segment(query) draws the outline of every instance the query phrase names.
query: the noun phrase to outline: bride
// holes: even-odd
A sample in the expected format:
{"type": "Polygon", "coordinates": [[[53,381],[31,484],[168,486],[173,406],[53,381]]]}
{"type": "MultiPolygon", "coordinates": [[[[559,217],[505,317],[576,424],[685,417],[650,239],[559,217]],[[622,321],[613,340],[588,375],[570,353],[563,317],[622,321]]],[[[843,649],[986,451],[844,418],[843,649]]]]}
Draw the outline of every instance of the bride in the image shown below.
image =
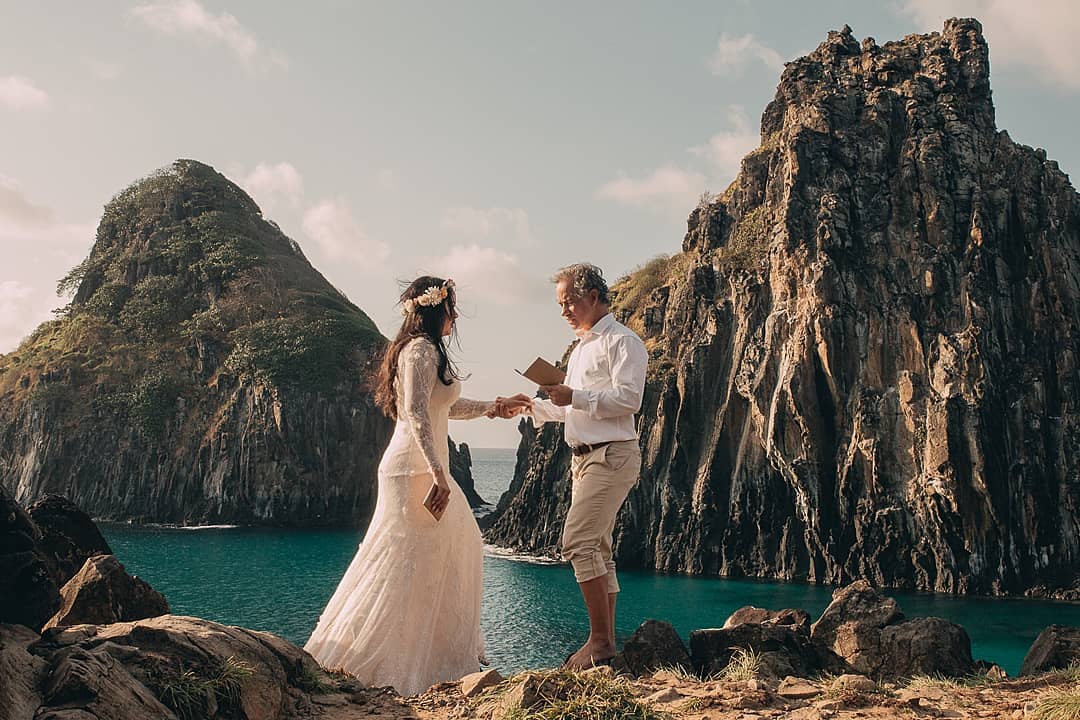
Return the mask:
{"type": "Polygon", "coordinates": [[[401,295],[403,322],[395,340],[387,347],[379,375],[375,401],[397,424],[378,469],[378,495],[373,518],[359,549],[304,647],[326,668],[343,668],[369,687],[392,686],[402,695],[414,695],[439,682],[453,680],[480,669],[484,650],[480,624],[483,552],[481,534],[462,490],[449,473],[447,420],[516,415],[529,402],[526,396],[486,402],[461,398],[460,377],[447,352],[445,339],[456,331],[454,281],[426,276],[415,279],[401,295]]]}

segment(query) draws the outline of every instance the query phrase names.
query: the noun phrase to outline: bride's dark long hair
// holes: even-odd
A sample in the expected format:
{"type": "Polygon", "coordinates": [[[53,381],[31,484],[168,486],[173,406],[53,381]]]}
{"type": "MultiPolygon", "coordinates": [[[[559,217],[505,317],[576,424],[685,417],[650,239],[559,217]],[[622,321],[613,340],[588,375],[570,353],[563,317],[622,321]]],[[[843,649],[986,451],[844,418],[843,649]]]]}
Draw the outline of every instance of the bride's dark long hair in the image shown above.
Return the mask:
{"type": "MultiPolygon", "coordinates": [[[[397,369],[400,352],[407,343],[416,337],[425,337],[433,343],[438,355],[438,376],[443,385],[450,385],[456,380],[461,379],[448,353],[442,334],[445,317],[451,318],[451,338],[456,337],[456,323],[454,316],[456,297],[452,284],[447,290],[447,297],[435,306],[425,306],[417,303],[412,311],[406,313],[397,335],[386,349],[382,360],[375,392],[375,402],[389,418],[397,419],[396,392],[397,369]]],[[[412,281],[401,294],[400,303],[404,306],[408,300],[416,299],[433,287],[440,288],[447,284],[444,279],[431,276],[421,276],[412,281]]]]}

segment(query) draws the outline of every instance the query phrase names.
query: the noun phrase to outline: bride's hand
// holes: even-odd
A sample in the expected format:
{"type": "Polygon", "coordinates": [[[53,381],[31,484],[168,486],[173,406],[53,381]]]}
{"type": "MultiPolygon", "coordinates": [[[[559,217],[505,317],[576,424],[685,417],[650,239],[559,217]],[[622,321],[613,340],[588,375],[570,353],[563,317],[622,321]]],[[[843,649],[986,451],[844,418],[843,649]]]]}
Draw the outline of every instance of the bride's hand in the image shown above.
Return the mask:
{"type": "Polygon", "coordinates": [[[496,398],[495,404],[492,409],[488,411],[487,415],[490,419],[497,417],[507,419],[520,414],[531,407],[532,399],[522,393],[514,396],[507,398],[501,396],[496,398]]]}
{"type": "Polygon", "coordinates": [[[437,513],[441,513],[447,506],[449,502],[451,494],[451,487],[445,470],[441,468],[437,468],[433,474],[436,490],[436,494],[432,501],[432,509],[437,513]]]}

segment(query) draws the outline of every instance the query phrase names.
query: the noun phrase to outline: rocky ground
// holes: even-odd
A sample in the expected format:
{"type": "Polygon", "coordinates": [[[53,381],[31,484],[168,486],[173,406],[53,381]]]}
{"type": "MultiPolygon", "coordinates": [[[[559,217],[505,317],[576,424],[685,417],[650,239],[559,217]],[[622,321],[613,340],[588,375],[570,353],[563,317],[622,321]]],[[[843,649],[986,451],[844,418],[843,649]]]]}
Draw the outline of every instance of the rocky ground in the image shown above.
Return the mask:
{"type": "MultiPolygon", "coordinates": [[[[795,682],[784,687],[756,680],[703,682],[662,670],[649,677],[626,681],[633,697],[645,707],[637,717],[691,718],[695,720],[753,720],[768,718],[811,720],[834,718],[1036,718],[1040,700],[1070,688],[1077,694],[1077,683],[1054,673],[1039,677],[1007,680],[969,687],[946,680],[920,679],[907,684],[879,686],[862,676],[795,682]]],[[[376,717],[395,718],[494,718],[507,716],[499,713],[498,692],[514,685],[510,683],[476,701],[463,697],[457,685],[435,689],[417,698],[402,699],[391,694],[366,691],[350,695],[334,694],[314,698],[329,720],[376,717]]],[[[538,716],[550,708],[542,705],[531,709],[538,716]]],[[[611,713],[600,717],[619,717],[611,713]]]]}

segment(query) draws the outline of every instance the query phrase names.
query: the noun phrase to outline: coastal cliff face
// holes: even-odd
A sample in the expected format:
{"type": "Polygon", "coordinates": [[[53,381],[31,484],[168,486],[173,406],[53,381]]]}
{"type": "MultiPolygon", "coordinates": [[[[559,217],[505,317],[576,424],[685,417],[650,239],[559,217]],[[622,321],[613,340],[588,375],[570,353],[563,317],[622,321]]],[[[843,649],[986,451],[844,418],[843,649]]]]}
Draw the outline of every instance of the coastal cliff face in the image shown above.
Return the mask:
{"type": "MultiPolygon", "coordinates": [[[[707,198],[690,215],[682,254],[655,260],[616,285],[616,315],[640,332],[651,352],[650,379],[639,421],[644,457],[642,477],[619,517],[616,551],[622,565],[707,575],[767,577],[834,584],[865,578],[877,586],[964,593],[1080,595],[1080,199],[1064,173],[1041,151],[1017,144],[996,128],[989,79],[988,49],[976,20],[949,20],[940,34],[914,35],[879,47],[871,38],[857,43],[848,28],[831,34],[813,53],[788,64],[761,121],[761,146],[744,158],[738,179],[719,197],[707,198]]],[[[490,541],[541,554],[555,549],[568,493],[568,457],[557,428],[524,428],[526,454],[487,534],[490,541]]]]}
{"type": "Polygon", "coordinates": [[[376,468],[392,427],[361,383],[385,341],[369,318],[317,272],[300,251],[241,189],[206,165],[185,159],[127,188],[106,206],[90,256],[60,283],[75,296],[56,320],[41,325],[16,351],[0,357],[0,483],[24,506],[48,493],[64,494],[94,517],[172,523],[267,523],[297,525],[364,525],[374,507],[376,468]]]}

